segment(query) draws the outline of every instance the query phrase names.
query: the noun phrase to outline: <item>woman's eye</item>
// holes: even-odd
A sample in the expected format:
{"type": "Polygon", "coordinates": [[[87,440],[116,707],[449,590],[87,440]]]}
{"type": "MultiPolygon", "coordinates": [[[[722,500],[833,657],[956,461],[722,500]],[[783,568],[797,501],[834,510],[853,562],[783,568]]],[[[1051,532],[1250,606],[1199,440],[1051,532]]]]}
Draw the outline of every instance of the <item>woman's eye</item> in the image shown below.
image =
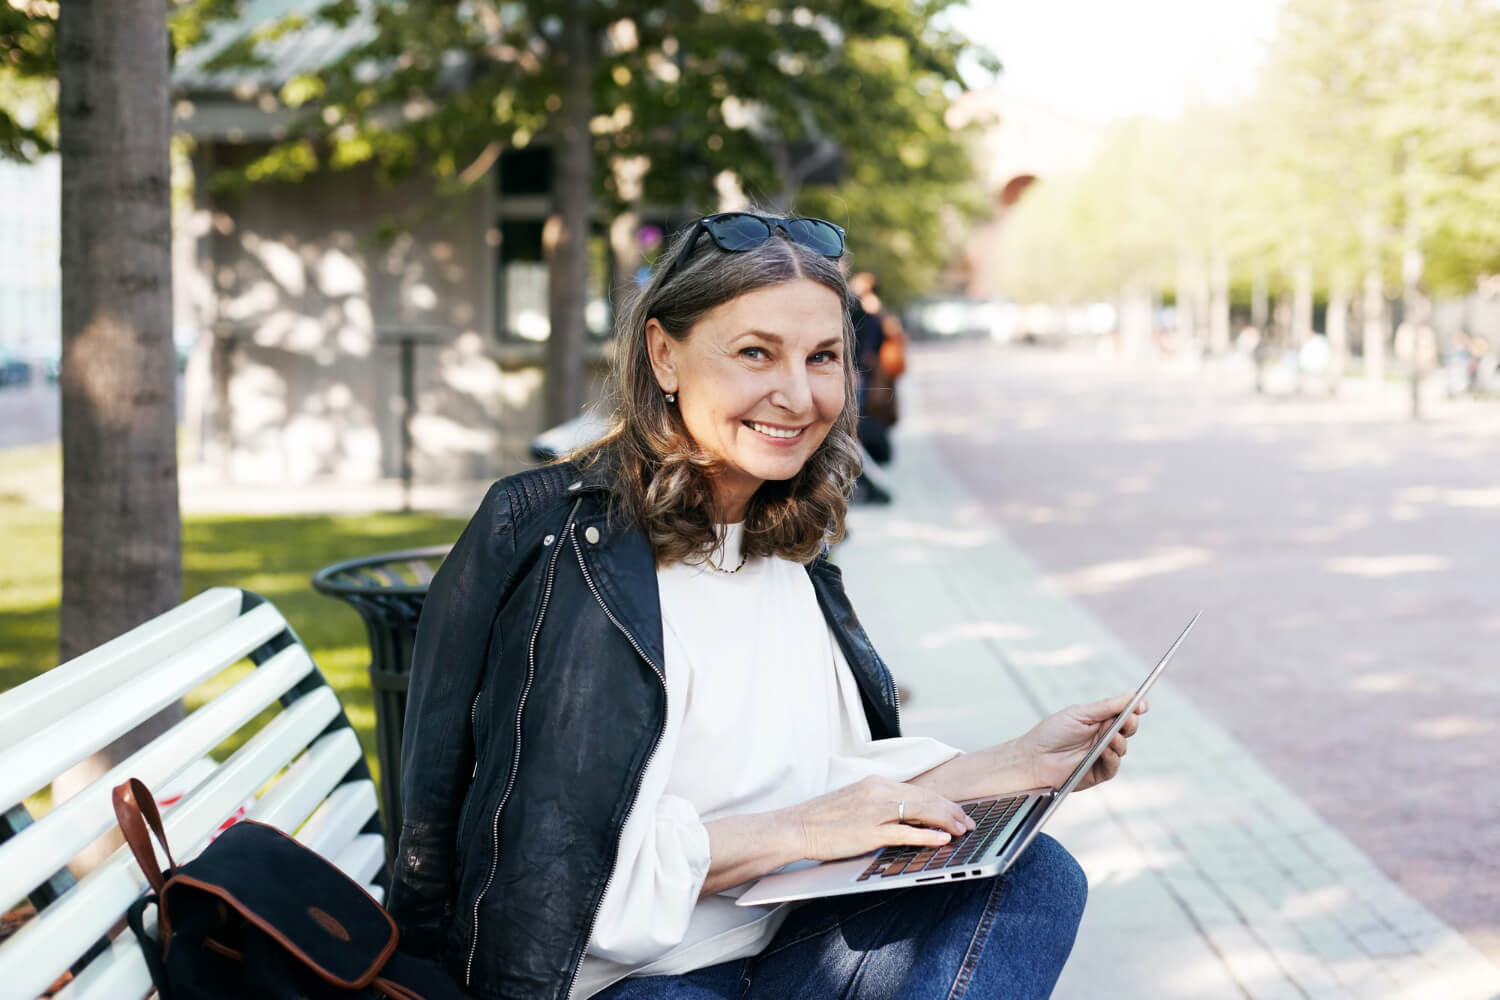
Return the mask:
{"type": "Polygon", "coordinates": [[[809,361],[814,364],[827,364],[837,362],[838,356],[836,352],[832,351],[820,351],[810,356],[809,361]]]}
{"type": "Polygon", "coordinates": [[[761,347],[746,347],[741,351],[741,355],[758,361],[769,357],[768,351],[761,347]]]}

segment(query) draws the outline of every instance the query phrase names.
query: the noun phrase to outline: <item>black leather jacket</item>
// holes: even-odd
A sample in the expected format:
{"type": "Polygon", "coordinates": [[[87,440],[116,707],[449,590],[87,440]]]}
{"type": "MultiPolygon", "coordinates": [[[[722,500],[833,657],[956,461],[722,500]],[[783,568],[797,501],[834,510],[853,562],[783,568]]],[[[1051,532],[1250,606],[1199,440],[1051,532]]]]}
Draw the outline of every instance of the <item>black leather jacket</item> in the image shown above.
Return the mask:
{"type": "MultiPolygon", "coordinates": [[[[441,957],[454,976],[480,998],[566,998],[592,932],[594,917],[613,869],[619,836],[664,725],[666,707],[662,633],[655,559],[642,531],[607,523],[608,485],[565,464],[528,471],[495,483],[431,583],[413,654],[402,758],[404,817],[389,904],[409,952],[441,957]]],[[[854,672],[874,738],[899,734],[895,687],[847,601],[839,572],[823,555],[807,568],[821,607],[854,672]]]]}

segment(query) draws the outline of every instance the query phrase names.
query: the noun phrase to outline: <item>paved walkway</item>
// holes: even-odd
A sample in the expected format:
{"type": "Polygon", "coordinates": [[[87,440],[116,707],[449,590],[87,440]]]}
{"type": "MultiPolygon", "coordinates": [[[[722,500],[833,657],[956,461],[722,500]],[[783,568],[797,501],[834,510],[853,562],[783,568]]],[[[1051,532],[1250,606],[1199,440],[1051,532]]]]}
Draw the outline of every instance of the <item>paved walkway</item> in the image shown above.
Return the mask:
{"type": "MultiPolygon", "coordinates": [[[[1489,1000],[1500,997],[1500,971],[1461,936],[1391,882],[1353,844],[1262,768],[1246,750],[1173,688],[1171,674],[1212,666],[1195,659],[1191,636],[1152,697],[1152,710],[1118,780],[1070,800],[1048,828],[1076,853],[1091,877],[1092,896],[1074,955],[1056,993],[1057,998],[1413,997],[1437,1000],[1489,1000]]],[[[890,471],[898,502],[888,507],[861,507],[850,518],[851,538],[838,552],[849,590],[867,628],[909,695],[904,708],[904,727],[971,748],[1019,733],[1052,709],[1133,688],[1149,668],[1071,599],[1047,590],[1040,575],[924,445],[920,375],[904,380],[900,454],[890,471]]],[[[1181,608],[1183,624],[1197,608],[1181,608]]]]}

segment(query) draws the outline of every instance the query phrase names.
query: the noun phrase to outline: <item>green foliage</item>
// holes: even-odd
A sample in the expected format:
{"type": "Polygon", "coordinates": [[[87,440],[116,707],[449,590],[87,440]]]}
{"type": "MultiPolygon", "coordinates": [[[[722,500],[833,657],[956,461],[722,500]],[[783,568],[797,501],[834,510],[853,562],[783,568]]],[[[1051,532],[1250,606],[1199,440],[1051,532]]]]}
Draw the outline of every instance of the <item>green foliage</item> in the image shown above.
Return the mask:
{"type": "MultiPolygon", "coordinates": [[[[967,42],[934,26],[934,20],[953,0],[895,4],[874,0],[816,0],[791,11],[780,5],[679,0],[648,4],[579,0],[597,39],[591,135],[596,158],[597,198],[605,211],[620,211],[637,201],[689,215],[716,202],[715,177],[731,169],[752,199],[846,222],[862,265],[887,273],[889,296],[898,301],[932,284],[948,257],[939,216],[948,209],[967,216],[978,210],[962,136],[953,135],[943,120],[967,42]],[[797,183],[798,153],[819,137],[834,140],[842,150],[846,178],[837,186],[814,188],[797,183]],[[614,166],[637,157],[648,165],[643,192],[619,191],[614,166]]],[[[562,22],[555,2],[454,4],[441,0],[412,0],[366,8],[347,1],[289,14],[221,45],[205,68],[253,67],[263,63],[265,43],[317,20],[347,25],[366,17],[371,30],[327,66],[281,83],[276,93],[253,96],[306,112],[285,141],[220,179],[229,186],[269,179],[295,181],[311,170],[372,165],[387,184],[424,174],[450,192],[478,183],[498,152],[551,140],[553,123],[562,109],[562,22]]]]}
{"type": "MultiPolygon", "coordinates": [[[[933,286],[951,253],[953,224],[983,212],[964,142],[944,122],[950,94],[959,85],[958,62],[967,52],[996,70],[994,59],[936,24],[955,0],[810,0],[795,8],[760,2],[578,0],[598,42],[593,91],[596,197],[607,212],[637,201],[687,215],[716,204],[715,177],[732,170],[749,196],[765,204],[830,217],[846,225],[860,266],[881,272],[886,296],[896,304],[933,286]],[[835,186],[800,184],[798,156],[816,139],[832,139],[841,149],[844,179],[835,186]],[[650,165],[640,194],[618,191],[614,164],[638,156],[650,165]]],[[[283,141],[220,172],[214,186],[223,190],[263,181],[296,182],[315,170],[372,166],[387,184],[423,174],[451,193],[478,183],[498,152],[549,140],[561,104],[562,6],[550,0],[516,3],[407,0],[399,3],[323,2],[271,5],[282,13],[263,23],[241,25],[245,0],[174,0],[170,25],[175,53],[202,47],[205,71],[264,69],[270,47],[312,27],[369,28],[329,64],[277,82],[274,92],[249,94],[264,108],[285,107],[305,112],[283,141]]],[[[26,13],[0,5],[0,155],[32,159],[55,145],[55,115],[44,82],[55,78],[55,6],[31,4],[26,13]],[[27,125],[17,113],[19,80],[34,90],[28,104],[39,110],[27,125]]]]}
{"type": "MultiPolygon", "coordinates": [[[[59,8],[57,0],[28,0],[18,3],[0,0],[0,158],[28,162],[57,149],[57,21],[59,8]]],[[[216,25],[239,16],[243,0],[172,0],[169,25],[174,53],[204,42],[216,25]]]]}
{"type": "Polygon", "coordinates": [[[1376,269],[1390,287],[1399,287],[1401,255],[1414,246],[1426,261],[1420,282],[1430,292],[1470,292],[1477,277],[1500,270],[1500,55],[1500,8],[1483,0],[1285,0],[1256,92],[1237,106],[1190,106],[1174,122],[1120,124],[1092,167],[1077,178],[1047,178],[1023,203],[1011,241],[1006,277],[1018,291],[1041,298],[1109,295],[1132,274],[1149,273],[1158,287],[1174,285],[1178,261],[1228,257],[1237,280],[1264,279],[1273,292],[1287,290],[1297,267],[1311,266],[1318,286],[1353,285],[1362,271],[1376,269]],[[1058,264],[1049,276],[1038,258],[1058,264]]]}
{"type": "Polygon", "coordinates": [[[55,96],[57,11],[55,6],[38,3],[17,7],[7,1],[0,3],[0,158],[28,161],[55,150],[57,139],[55,96]]]}

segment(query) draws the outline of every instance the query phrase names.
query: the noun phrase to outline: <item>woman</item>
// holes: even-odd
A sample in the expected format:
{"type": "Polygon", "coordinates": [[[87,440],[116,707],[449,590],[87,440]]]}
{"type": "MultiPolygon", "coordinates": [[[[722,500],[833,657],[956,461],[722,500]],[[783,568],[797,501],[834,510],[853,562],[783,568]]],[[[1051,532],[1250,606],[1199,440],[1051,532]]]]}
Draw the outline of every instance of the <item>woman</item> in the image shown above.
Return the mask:
{"type": "MultiPolygon", "coordinates": [[[[432,583],[414,651],[404,745],[404,820],[390,901],[408,949],[438,955],[476,997],[960,996],[1046,996],[1070,949],[1087,887],[1079,868],[1056,842],[1041,836],[1004,879],[860,895],[794,907],[735,907],[734,888],[795,860],[850,857],[887,844],[939,845],[973,826],[955,801],[1061,782],[1123,698],[1064,710],[1018,739],[966,755],[928,739],[901,737],[894,684],[851,610],[826,544],[839,536],[858,461],[841,229],[826,222],[735,213],[701,219],[671,242],[662,268],[620,313],[613,393],[618,425],[602,442],[567,461],[495,483],[432,583]]],[[[1088,780],[1111,778],[1127,746],[1118,736],[1088,780]]]]}

